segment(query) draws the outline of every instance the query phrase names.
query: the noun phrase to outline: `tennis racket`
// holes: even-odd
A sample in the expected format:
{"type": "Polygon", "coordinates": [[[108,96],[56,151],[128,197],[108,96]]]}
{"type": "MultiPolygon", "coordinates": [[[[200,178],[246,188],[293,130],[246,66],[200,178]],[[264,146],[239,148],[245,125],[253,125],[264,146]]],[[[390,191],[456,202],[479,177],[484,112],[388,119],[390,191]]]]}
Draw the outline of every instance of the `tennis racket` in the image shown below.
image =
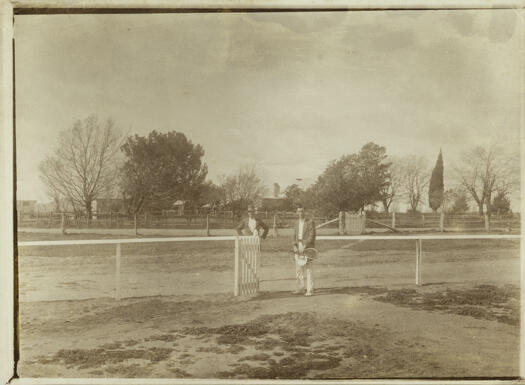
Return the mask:
{"type": "Polygon", "coordinates": [[[318,256],[318,250],[314,248],[305,248],[302,254],[295,254],[295,259],[299,266],[305,266],[307,262],[311,260],[315,260],[318,256]]]}

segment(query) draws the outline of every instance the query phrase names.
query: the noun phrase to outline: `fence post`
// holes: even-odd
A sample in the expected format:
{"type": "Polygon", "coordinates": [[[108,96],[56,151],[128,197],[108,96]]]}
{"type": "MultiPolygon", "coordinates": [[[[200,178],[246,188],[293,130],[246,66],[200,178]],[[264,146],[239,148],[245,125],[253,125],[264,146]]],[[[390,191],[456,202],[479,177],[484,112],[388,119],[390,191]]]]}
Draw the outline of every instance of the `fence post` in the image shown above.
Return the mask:
{"type": "Polygon", "coordinates": [[[341,211],[339,213],[339,235],[343,235],[345,230],[345,222],[344,213],[345,212],[341,211]]]}
{"type": "Polygon", "coordinates": [[[422,262],[422,239],[417,239],[416,242],[416,285],[420,286],[422,284],[421,280],[422,262]]]}
{"type": "Polygon", "coordinates": [[[210,236],[209,221],[209,214],[207,214],[206,217],[206,235],[209,236],[210,236]]]}
{"type": "Polygon", "coordinates": [[[119,229],[119,214],[117,211],[116,216],[116,228],[119,229]]]}
{"type": "Polygon", "coordinates": [[[485,230],[486,232],[490,232],[490,220],[488,214],[485,214],[485,230]]]}
{"type": "Polygon", "coordinates": [[[234,262],[234,296],[239,296],[239,239],[237,236],[235,240],[234,262]]]}
{"type": "Polygon", "coordinates": [[[277,223],[276,219],[276,215],[274,215],[273,220],[273,237],[276,238],[278,237],[277,223]]]}
{"type": "Polygon", "coordinates": [[[115,288],[115,298],[116,300],[120,300],[120,275],[121,255],[121,245],[119,242],[116,246],[116,267],[115,288]]]}
{"type": "Polygon", "coordinates": [[[135,235],[138,235],[138,230],[137,217],[137,213],[135,213],[134,216],[134,225],[135,235]]]}
{"type": "Polygon", "coordinates": [[[394,228],[395,230],[396,226],[396,215],[395,211],[393,211],[392,216],[392,228],[394,228]]]}
{"type": "Polygon", "coordinates": [[[65,215],[63,211],[61,214],[61,232],[64,236],[66,234],[65,221],[65,215]]]}
{"type": "Polygon", "coordinates": [[[440,213],[440,232],[444,232],[444,213],[442,210],[440,213]]]}
{"type": "Polygon", "coordinates": [[[424,229],[425,225],[425,217],[423,213],[422,214],[422,226],[424,229]]]}

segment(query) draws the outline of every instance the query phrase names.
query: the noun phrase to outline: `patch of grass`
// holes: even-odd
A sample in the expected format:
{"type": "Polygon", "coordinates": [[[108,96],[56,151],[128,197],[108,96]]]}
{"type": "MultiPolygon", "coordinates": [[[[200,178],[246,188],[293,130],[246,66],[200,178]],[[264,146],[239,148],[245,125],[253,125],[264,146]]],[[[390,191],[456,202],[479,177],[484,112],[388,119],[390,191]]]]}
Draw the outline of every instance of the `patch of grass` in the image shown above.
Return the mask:
{"type": "Polygon", "coordinates": [[[167,334],[163,334],[161,335],[156,335],[145,338],[144,337],[144,341],[157,341],[172,342],[181,337],[179,336],[181,335],[167,334]]]}
{"type": "Polygon", "coordinates": [[[259,353],[261,354],[257,354],[245,356],[238,360],[241,361],[266,361],[270,359],[270,357],[269,355],[264,353],[259,353]]]}
{"type": "MultiPolygon", "coordinates": [[[[172,349],[154,347],[149,349],[107,350],[103,348],[89,349],[64,349],[60,350],[52,357],[51,362],[55,361],[60,362],[68,367],[73,367],[77,366],[79,369],[92,368],[98,367],[105,364],[113,364],[123,362],[129,359],[143,359],[152,362],[158,362],[167,359],[172,351],[172,349]]],[[[49,363],[49,359],[44,358],[38,363],[49,363]]]]}
{"type": "Polygon", "coordinates": [[[513,285],[507,285],[500,287],[493,285],[479,285],[473,288],[460,290],[447,289],[441,292],[421,293],[413,289],[389,290],[386,294],[374,297],[375,300],[412,308],[417,310],[442,311],[447,313],[473,317],[478,319],[493,320],[514,326],[519,326],[519,299],[520,297],[519,288],[513,285]]]}
{"type": "Polygon", "coordinates": [[[293,358],[286,357],[277,362],[274,360],[269,361],[269,366],[253,366],[245,364],[239,365],[232,370],[218,373],[220,378],[247,378],[270,379],[282,379],[305,378],[310,370],[327,370],[339,366],[341,358],[333,356],[324,356],[313,354],[301,358],[297,357],[293,358]]]}
{"type": "Polygon", "coordinates": [[[129,339],[131,340],[126,340],[122,342],[124,344],[122,345],[129,346],[134,346],[138,344],[140,342],[136,340],[133,340],[129,339]]]}
{"type": "Polygon", "coordinates": [[[191,377],[191,375],[183,370],[178,368],[170,368],[169,370],[171,374],[172,374],[176,377],[184,378],[191,377]]]}
{"type": "Polygon", "coordinates": [[[224,353],[224,350],[216,346],[211,346],[209,347],[198,347],[196,351],[199,352],[211,353],[220,354],[224,353]]]}
{"type": "Polygon", "coordinates": [[[113,366],[106,368],[106,373],[116,377],[131,378],[139,378],[146,377],[151,373],[151,369],[146,367],[135,365],[130,365],[126,366],[122,365],[113,366]]]}
{"type": "Polygon", "coordinates": [[[120,342],[114,342],[112,343],[107,343],[100,346],[101,349],[106,349],[111,350],[120,349],[122,346],[120,342]]]}

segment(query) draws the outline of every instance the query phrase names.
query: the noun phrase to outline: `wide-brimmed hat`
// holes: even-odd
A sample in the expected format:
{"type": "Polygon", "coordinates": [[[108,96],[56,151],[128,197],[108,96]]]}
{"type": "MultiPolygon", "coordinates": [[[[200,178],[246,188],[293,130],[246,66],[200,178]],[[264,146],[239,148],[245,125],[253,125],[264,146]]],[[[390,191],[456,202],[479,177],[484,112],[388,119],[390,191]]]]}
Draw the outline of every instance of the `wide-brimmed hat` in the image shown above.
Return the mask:
{"type": "Polygon", "coordinates": [[[248,206],[247,212],[250,213],[255,213],[255,210],[253,206],[248,206]]]}

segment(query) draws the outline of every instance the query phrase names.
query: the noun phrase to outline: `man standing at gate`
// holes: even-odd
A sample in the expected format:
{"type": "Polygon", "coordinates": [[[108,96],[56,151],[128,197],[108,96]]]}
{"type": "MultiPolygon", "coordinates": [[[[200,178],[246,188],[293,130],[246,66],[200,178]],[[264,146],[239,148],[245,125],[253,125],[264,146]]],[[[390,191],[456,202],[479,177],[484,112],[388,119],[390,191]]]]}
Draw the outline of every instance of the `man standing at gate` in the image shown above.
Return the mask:
{"type": "Polygon", "coordinates": [[[312,267],[313,261],[308,259],[304,262],[304,250],[308,248],[314,248],[315,246],[316,231],[314,221],[306,217],[304,209],[301,205],[297,210],[298,219],[294,226],[293,241],[293,248],[295,256],[295,261],[297,285],[297,289],[293,294],[302,294],[306,292],[305,296],[311,296],[313,293],[313,280],[312,267]],[[306,288],[305,285],[305,277],[306,279],[306,288]]]}
{"type": "Polygon", "coordinates": [[[242,220],[236,228],[238,235],[243,235],[243,231],[247,229],[248,235],[252,235],[259,236],[264,240],[269,232],[269,228],[261,219],[256,217],[254,208],[250,206],[248,209],[248,217],[246,220],[242,220]],[[261,228],[263,231],[262,236],[260,233],[261,228]]]}

